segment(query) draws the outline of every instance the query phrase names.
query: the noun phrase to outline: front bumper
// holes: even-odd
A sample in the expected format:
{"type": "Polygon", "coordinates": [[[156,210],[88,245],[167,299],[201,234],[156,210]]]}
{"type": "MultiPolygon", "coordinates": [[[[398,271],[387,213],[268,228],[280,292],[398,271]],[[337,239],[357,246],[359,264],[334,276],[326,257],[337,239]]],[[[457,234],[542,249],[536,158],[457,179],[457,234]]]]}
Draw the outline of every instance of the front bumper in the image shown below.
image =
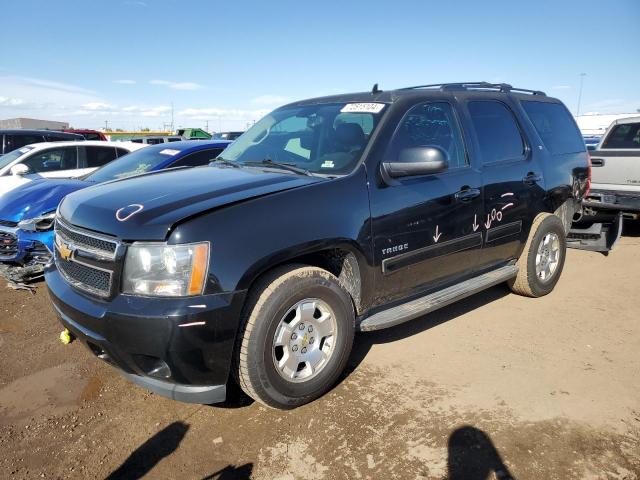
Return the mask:
{"type": "Polygon", "coordinates": [[[587,198],[583,202],[583,207],[588,207],[597,210],[611,210],[630,213],[640,213],[640,193],[636,192],[626,192],[599,190],[592,190],[587,198]]]}
{"type": "Polygon", "coordinates": [[[45,232],[28,232],[21,229],[0,226],[0,233],[11,236],[16,239],[16,244],[12,246],[10,253],[5,254],[0,250],[0,261],[8,263],[23,264],[29,263],[35,261],[44,265],[52,258],[53,238],[53,230],[45,232]]]}
{"type": "Polygon", "coordinates": [[[125,376],[135,383],[168,398],[191,403],[217,403],[225,400],[226,388],[240,315],[246,292],[242,291],[185,298],[155,298],[119,295],[107,303],[79,292],[67,283],[52,264],[46,267],[45,277],[53,305],[61,323],[89,348],[94,355],[122,371],[125,376]]]}

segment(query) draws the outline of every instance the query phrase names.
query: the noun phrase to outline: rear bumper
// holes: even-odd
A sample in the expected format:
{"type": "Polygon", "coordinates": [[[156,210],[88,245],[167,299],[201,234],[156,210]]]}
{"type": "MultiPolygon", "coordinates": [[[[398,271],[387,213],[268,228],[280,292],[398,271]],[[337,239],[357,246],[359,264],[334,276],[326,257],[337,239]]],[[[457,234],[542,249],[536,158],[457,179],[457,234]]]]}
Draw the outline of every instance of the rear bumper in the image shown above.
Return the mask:
{"type": "Polygon", "coordinates": [[[193,403],[216,403],[224,401],[239,318],[245,291],[178,299],[149,298],[119,295],[109,302],[103,302],[80,293],[63,280],[53,264],[46,268],[45,276],[50,295],[60,322],[97,357],[122,371],[125,377],[140,386],[171,399],[193,403]]]}
{"type": "Polygon", "coordinates": [[[592,190],[587,198],[583,202],[583,207],[589,207],[598,210],[610,210],[634,213],[640,213],[640,192],[624,192],[601,190],[592,190]]]}

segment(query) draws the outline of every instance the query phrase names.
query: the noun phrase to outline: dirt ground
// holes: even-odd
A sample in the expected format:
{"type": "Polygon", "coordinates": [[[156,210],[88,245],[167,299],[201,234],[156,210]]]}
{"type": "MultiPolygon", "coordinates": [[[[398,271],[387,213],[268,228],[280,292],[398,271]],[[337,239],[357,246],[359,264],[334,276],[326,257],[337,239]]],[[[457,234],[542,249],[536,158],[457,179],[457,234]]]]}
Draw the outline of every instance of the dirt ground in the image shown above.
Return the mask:
{"type": "Polygon", "coordinates": [[[539,479],[640,479],[640,301],[640,227],[629,229],[611,255],[570,250],[560,283],[552,294],[540,299],[518,298],[501,285],[413,322],[385,331],[357,335],[348,373],[330,393],[314,403],[288,413],[267,409],[237,393],[223,407],[175,403],[135,387],[76,343],[64,347],[57,339],[60,329],[50,307],[43,283],[35,294],[7,289],[0,281],[0,479],[55,478],[94,479],[110,478],[265,479],[448,478],[452,480],[496,478],[539,479]]]}

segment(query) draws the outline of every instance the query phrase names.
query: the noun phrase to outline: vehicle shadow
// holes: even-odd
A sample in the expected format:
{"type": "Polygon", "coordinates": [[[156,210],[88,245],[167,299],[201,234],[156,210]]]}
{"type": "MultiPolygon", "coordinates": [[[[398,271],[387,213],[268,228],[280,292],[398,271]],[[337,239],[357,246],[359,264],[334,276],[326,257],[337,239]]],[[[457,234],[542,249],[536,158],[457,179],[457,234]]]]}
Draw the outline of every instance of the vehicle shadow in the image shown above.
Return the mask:
{"type": "Polygon", "coordinates": [[[424,316],[390,328],[371,332],[363,332],[356,335],[354,345],[348,365],[340,381],[344,380],[351,372],[355,370],[364,359],[373,345],[394,342],[417,334],[435,327],[441,324],[472,311],[480,307],[509,295],[510,291],[505,283],[480,292],[474,295],[428,314],[424,316]]]}
{"type": "Polygon", "coordinates": [[[239,466],[230,465],[207,476],[201,480],[249,480],[251,477],[253,469],[253,463],[247,463],[246,464],[239,466]]]}
{"type": "Polygon", "coordinates": [[[142,478],[152,470],[161,460],[174,452],[178,447],[188,431],[189,426],[182,422],[174,422],[158,432],[146,441],[132,453],[129,456],[120,466],[106,477],[105,480],[134,480],[142,478]]]}
{"type": "Polygon", "coordinates": [[[472,426],[467,425],[456,429],[450,436],[448,442],[448,456],[447,460],[448,480],[487,480],[494,477],[500,480],[516,480],[510,472],[490,438],[485,432],[472,426]]]}

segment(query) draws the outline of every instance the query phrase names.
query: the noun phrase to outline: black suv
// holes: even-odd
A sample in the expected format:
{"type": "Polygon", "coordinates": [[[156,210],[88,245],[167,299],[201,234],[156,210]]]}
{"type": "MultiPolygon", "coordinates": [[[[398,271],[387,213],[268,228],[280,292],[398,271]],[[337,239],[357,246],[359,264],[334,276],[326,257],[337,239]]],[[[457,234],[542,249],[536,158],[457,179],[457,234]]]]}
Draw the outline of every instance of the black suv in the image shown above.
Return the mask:
{"type": "Polygon", "coordinates": [[[214,404],[225,399],[227,382],[233,377],[252,398],[275,408],[292,408],[315,399],[329,389],[346,366],[356,330],[380,329],[406,322],[503,281],[516,293],[537,298],[550,292],[559,279],[565,258],[565,236],[589,183],[588,157],[578,128],[565,105],[541,92],[514,88],[505,84],[468,83],[435,85],[325,97],[293,103],[271,112],[232,144],[210,166],[149,174],[88,188],[67,196],[59,208],[56,224],[55,262],[47,267],[46,279],[53,303],[63,325],[84,342],[95,355],[122,370],[133,382],[176,400],[214,404]]]}
{"type": "Polygon", "coordinates": [[[63,141],[82,141],[86,139],[83,136],[78,134],[45,130],[36,130],[15,129],[11,130],[0,130],[0,156],[27,145],[35,143],[63,141]]]}

